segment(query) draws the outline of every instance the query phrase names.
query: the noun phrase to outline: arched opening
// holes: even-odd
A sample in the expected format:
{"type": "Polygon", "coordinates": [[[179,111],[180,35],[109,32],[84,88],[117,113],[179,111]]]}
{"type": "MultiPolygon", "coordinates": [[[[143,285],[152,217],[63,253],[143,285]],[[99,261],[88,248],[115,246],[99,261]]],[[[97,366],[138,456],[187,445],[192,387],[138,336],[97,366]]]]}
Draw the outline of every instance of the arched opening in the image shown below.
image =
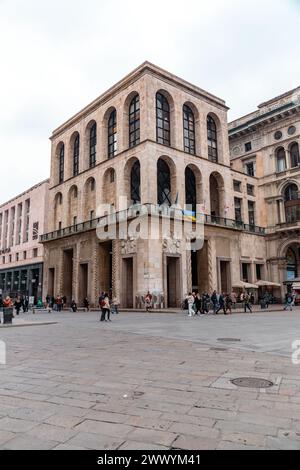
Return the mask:
{"type": "Polygon", "coordinates": [[[72,154],[72,176],[77,176],[79,173],[79,168],[80,148],[80,137],[78,132],[75,132],[72,136],[70,141],[70,145],[72,154]]]}
{"type": "Polygon", "coordinates": [[[116,173],[114,169],[110,168],[105,171],[103,178],[102,197],[103,204],[108,204],[115,208],[116,210],[116,173]]]}
{"type": "Polygon", "coordinates": [[[61,192],[60,192],[56,194],[54,198],[54,223],[53,228],[54,230],[58,230],[62,226],[63,208],[63,197],[61,192]]]}
{"type": "Polygon", "coordinates": [[[185,172],[185,204],[194,212],[196,212],[197,204],[201,204],[203,202],[202,197],[202,179],[200,170],[196,166],[191,164],[186,167],[185,172]]]}
{"type": "Polygon", "coordinates": [[[129,114],[128,118],[129,130],[129,146],[130,148],[134,147],[140,143],[140,99],[138,94],[136,94],[132,99],[129,106],[129,114]]]}
{"type": "Polygon", "coordinates": [[[183,109],[183,131],[184,147],[184,151],[190,154],[195,155],[196,153],[196,148],[195,125],[195,119],[194,114],[191,108],[191,107],[186,104],[184,104],[183,109]]]}
{"type": "Polygon", "coordinates": [[[208,155],[208,159],[214,163],[218,163],[218,138],[217,125],[215,120],[211,115],[207,115],[207,133],[208,155]]]}
{"type": "Polygon", "coordinates": [[[117,114],[116,109],[113,109],[110,114],[109,116],[108,123],[107,136],[108,134],[108,158],[112,158],[116,155],[117,151],[117,114]]]}
{"type": "Polygon", "coordinates": [[[292,183],[287,186],[284,191],[284,196],[285,212],[286,222],[288,223],[292,223],[300,220],[300,201],[299,192],[298,188],[296,184],[292,183]]]}
{"type": "Polygon", "coordinates": [[[286,281],[292,281],[296,278],[298,277],[298,273],[299,253],[299,246],[293,246],[295,245],[288,247],[286,254],[286,281]]]}
{"type": "Polygon", "coordinates": [[[175,166],[171,159],[167,157],[160,157],[157,162],[157,203],[160,205],[166,205],[171,206],[175,200],[176,194],[175,195],[176,187],[176,173],[175,166]]]}
{"type": "Polygon", "coordinates": [[[163,145],[170,146],[171,144],[171,111],[168,94],[164,92],[159,91],[156,95],[156,136],[157,142],[163,145]]]}
{"type": "Polygon", "coordinates": [[[276,152],[276,158],[277,172],[285,171],[286,169],[286,156],[285,151],[283,147],[280,147],[276,152]]]}
{"type": "Polygon", "coordinates": [[[141,203],[141,176],[140,161],[135,157],[131,157],[126,163],[124,171],[124,176],[126,192],[127,199],[129,206],[134,204],[141,203]]]}
{"type": "Polygon", "coordinates": [[[210,200],[211,216],[214,217],[222,217],[221,209],[222,207],[223,202],[222,197],[222,193],[224,189],[224,185],[223,178],[217,173],[212,173],[210,176],[210,200]]]}
{"type": "Polygon", "coordinates": [[[291,144],[290,149],[290,160],[291,168],[299,167],[300,163],[299,147],[298,143],[295,142],[291,144]]]}
{"type": "Polygon", "coordinates": [[[73,185],[70,189],[68,195],[69,210],[68,211],[68,224],[69,226],[78,224],[78,204],[79,206],[78,199],[78,189],[76,185],[73,185]]]}
{"type": "Polygon", "coordinates": [[[84,212],[83,219],[84,221],[93,220],[96,216],[96,184],[95,179],[91,176],[86,182],[84,186],[84,212]]]}
{"type": "Polygon", "coordinates": [[[92,168],[96,165],[97,155],[97,123],[93,120],[87,125],[86,132],[86,150],[85,155],[87,155],[88,159],[85,157],[86,162],[85,163],[86,168],[92,168]]]}
{"type": "Polygon", "coordinates": [[[64,180],[64,171],[65,151],[65,147],[63,142],[60,142],[57,147],[56,155],[57,161],[57,174],[58,178],[57,179],[59,184],[63,182],[64,180]]]}

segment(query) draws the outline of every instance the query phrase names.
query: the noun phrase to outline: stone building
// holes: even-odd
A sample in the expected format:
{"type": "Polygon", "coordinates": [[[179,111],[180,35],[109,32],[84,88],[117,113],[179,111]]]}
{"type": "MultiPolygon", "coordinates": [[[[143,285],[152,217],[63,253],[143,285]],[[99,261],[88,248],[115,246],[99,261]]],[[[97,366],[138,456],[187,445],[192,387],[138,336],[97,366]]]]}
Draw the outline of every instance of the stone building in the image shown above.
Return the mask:
{"type": "Polygon", "coordinates": [[[113,295],[118,297],[122,307],[142,307],[141,297],[149,290],[153,294],[155,307],[179,307],[186,293],[192,289],[228,291],[243,281],[255,283],[258,279],[270,279],[270,273],[266,264],[266,246],[263,225],[265,220],[257,209],[260,182],[256,175],[245,173],[242,166],[231,166],[228,139],[227,108],[224,101],[154,65],[147,61],[54,131],[52,135],[51,175],[46,229],[41,239],[45,249],[44,294],[65,294],[69,302],[73,298],[80,304],[87,295],[92,305],[96,304],[100,292],[112,289],[113,295]],[[119,226],[126,207],[132,204],[143,204],[149,209],[157,209],[159,236],[155,239],[133,239],[120,236],[113,240],[97,236],[97,225],[108,220],[107,213],[113,209],[117,212],[119,226]],[[186,239],[167,238],[162,230],[162,221],[171,216],[171,232],[175,230],[177,215],[170,207],[175,204],[182,207],[187,203],[195,210],[198,203],[204,215],[204,245],[196,251],[186,250],[186,239]],[[236,205],[234,186],[237,182],[247,209],[240,210],[236,205]]]}
{"type": "Polygon", "coordinates": [[[10,295],[14,296],[20,294],[32,296],[36,299],[42,296],[43,266],[43,258],[44,252],[43,245],[39,243],[39,237],[44,231],[44,225],[45,207],[47,207],[49,180],[45,180],[26,191],[20,195],[0,206],[0,291],[2,295],[10,295]]]}
{"type": "MultiPolygon", "coordinates": [[[[299,154],[300,134],[300,87],[259,105],[256,111],[229,124],[230,151],[232,169],[251,175],[258,179],[256,198],[259,209],[257,213],[257,223],[266,228],[266,264],[269,275],[269,280],[280,285],[276,292],[278,296],[284,297],[285,293],[292,288],[293,280],[300,276],[300,158],[299,154]]],[[[239,201],[243,211],[247,211],[247,202],[237,187],[233,197],[239,201]]]]}

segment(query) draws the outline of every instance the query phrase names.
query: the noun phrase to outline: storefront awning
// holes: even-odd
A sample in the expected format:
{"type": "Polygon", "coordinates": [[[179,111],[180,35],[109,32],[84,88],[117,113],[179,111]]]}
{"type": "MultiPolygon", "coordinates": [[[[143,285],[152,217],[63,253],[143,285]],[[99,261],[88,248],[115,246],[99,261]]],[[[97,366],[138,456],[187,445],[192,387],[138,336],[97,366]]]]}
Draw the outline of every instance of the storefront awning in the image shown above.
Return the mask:
{"type": "Polygon", "coordinates": [[[234,288],[249,289],[258,289],[258,286],[254,284],[252,284],[242,281],[236,281],[238,282],[234,283],[232,287],[234,288]]]}
{"type": "Polygon", "coordinates": [[[281,284],[268,281],[262,280],[258,281],[257,280],[256,285],[259,287],[269,287],[267,286],[274,287],[281,287],[281,284]]]}

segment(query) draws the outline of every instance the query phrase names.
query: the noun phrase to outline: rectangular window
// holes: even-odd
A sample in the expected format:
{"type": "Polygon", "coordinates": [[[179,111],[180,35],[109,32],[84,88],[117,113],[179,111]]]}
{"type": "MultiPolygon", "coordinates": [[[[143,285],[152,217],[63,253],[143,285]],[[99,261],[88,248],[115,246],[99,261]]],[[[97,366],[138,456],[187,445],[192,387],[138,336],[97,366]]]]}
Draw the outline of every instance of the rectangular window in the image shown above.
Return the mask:
{"type": "Polygon", "coordinates": [[[255,175],[255,163],[253,162],[250,162],[246,163],[245,167],[245,171],[248,176],[250,176],[254,177],[255,175]]]}
{"type": "Polygon", "coordinates": [[[39,239],[38,238],[39,232],[39,222],[34,222],[33,225],[32,239],[35,240],[39,239]]]}
{"type": "Polygon", "coordinates": [[[27,257],[27,253],[25,250],[23,253],[23,258],[25,261],[27,257]]]}
{"type": "Polygon", "coordinates": [[[262,265],[258,264],[256,264],[256,276],[257,280],[262,280],[262,265]]]}
{"type": "Polygon", "coordinates": [[[252,201],[248,201],[248,209],[249,225],[255,226],[255,203],[252,201]]]}
{"type": "Polygon", "coordinates": [[[250,184],[247,184],[247,194],[251,196],[254,196],[254,186],[250,184]]]}
{"type": "Polygon", "coordinates": [[[243,281],[246,282],[250,282],[250,264],[248,263],[242,263],[242,271],[243,281]]]}
{"type": "Polygon", "coordinates": [[[252,150],[252,144],[251,142],[247,142],[245,145],[245,152],[248,152],[252,150]]]}
{"type": "Polygon", "coordinates": [[[19,261],[19,253],[16,253],[16,261],[19,261]]]}
{"type": "Polygon", "coordinates": [[[236,222],[242,222],[242,203],[241,199],[237,198],[234,198],[235,210],[235,218],[236,222]]]}
{"type": "Polygon", "coordinates": [[[241,182],[236,180],[233,181],[234,191],[239,192],[241,192],[241,182]]]}
{"type": "Polygon", "coordinates": [[[33,250],[33,256],[34,258],[38,257],[38,249],[36,248],[34,249],[33,250]]]}
{"type": "Polygon", "coordinates": [[[73,225],[76,225],[77,223],[77,216],[74,216],[73,219],[73,225]]]}

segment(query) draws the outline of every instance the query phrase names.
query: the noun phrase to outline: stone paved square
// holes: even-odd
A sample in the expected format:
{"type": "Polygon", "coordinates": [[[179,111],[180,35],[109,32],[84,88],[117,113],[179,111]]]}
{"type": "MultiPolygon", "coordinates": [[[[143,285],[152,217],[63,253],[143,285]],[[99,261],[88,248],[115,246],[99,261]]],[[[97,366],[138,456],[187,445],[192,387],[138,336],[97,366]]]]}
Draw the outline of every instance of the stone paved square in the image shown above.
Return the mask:
{"type": "Polygon", "coordinates": [[[0,329],[0,339],[6,343],[8,364],[0,366],[0,449],[9,449],[239,449],[300,449],[300,366],[292,363],[292,343],[300,338],[300,308],[291,312],[275,311],[216,316],[212,315],[190,318],[184,313],[122,313],[112,316],[112,322],[100,323],[98,312],[23,314],[20,322],[34,324],[27,327],[0,329]],[[232,385],[231,380],[239,377],[265,378],[275,383],[270,389],[242,388],[232,385]],[[239,339],[239,342],[225,342],[226,338],[239,339]],[[55,322],[41,326],[40,321],[55,322]]]}

